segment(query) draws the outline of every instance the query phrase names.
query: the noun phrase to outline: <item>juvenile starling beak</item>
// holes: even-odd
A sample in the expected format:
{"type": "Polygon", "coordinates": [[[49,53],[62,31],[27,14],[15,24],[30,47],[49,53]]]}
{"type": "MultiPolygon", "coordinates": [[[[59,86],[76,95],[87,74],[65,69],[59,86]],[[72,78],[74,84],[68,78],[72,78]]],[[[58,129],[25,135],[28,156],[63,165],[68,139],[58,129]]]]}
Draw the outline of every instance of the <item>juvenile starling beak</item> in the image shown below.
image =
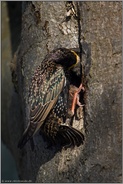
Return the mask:
{"type": "Polygon", "coordinates": [[[29,91],[29,98],[28,103],[29,101],[30,115],[30,121],[23,135],[18,144],[18,147],[21,148],[26,144],[28,140],[30,140],[39,129],[39,128],[47,134],[52,139],[59,137],[63,140],[64,144],[76,146],[74,145],[78,146],[83,143],[84,138],[82,133],[72,127],[69,127],[61,124],[65,123],[68,108],[68,104],[69,86],[70,86],[69,79],[69,70],[75,66],[79,61],[79,56],[72,50],[64,48],[60,48],[50,52],[37,68],[32,78],[29,91]]]}

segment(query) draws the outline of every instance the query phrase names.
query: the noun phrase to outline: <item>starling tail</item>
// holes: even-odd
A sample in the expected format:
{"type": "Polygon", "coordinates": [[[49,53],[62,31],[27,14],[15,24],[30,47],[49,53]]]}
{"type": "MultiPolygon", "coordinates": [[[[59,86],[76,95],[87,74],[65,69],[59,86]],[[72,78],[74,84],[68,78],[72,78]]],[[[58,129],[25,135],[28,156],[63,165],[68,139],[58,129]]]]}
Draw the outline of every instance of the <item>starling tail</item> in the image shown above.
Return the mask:
{"type": "Polygon", "coordinates": [[[30,126],[24,131],[23,135],[19,141],[18,144],[18,148],[22,149],[29,140],[30,140],[31,146],[33,151],[34,147],[34,145],[33,138],[34,131],[36,128],[36,124],[30,123],[30,126]]]}
{"type": "Polygon", "coordinates": [[[19,140],[18,144],[18,148],[22,149],[28,141],[28,139],[29,141],[31,137],[28,135],[28,131],[26,131],[23,135],[21,139],[19,140]]]}
{"type": "Polygon", "coordinates": [[[53,140],[54,143],[58,143],[65,147],[66,148],[73,147],[77,146],[77,147],[81,145],[82,144],[83,144],[84,139],[84,135],[79,131],[71,126],[67,126],[62,124],[60,124],[59,120],[57,118],[53,118],[53,122],[51,118],[49,123],[48,121],[45,123],[44,124],[42,130],[51,140],[53,140]]]}
{"type": "Polygon", "coordinates": [[[59,128],[59,130],[56,136],[56,138],[58,137],[63,145],[64,145],[65,148],[79,146],[83,143],[84,139],[84,135],[79,131],[71,126],[61,125],[59,128]]]}

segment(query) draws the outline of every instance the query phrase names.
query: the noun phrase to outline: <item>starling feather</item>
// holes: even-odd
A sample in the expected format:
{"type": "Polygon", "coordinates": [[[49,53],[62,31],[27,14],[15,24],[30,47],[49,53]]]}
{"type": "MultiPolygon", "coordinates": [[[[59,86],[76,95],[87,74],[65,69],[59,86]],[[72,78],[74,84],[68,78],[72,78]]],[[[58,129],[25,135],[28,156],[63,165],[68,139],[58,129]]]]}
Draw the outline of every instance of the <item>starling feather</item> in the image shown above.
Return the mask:
{"type": "Polygon", "coordinates": [[[34,135],[39,129],[39,128],[52,138],[50,139],[54,139],[61,138],[59,139],[65,143],[63,144],[78,146],[83,142],[84,138],[82,133],[72,127],[63,125],[64,122],[65,124],[68,107],[69,81],[69,70],[75,66],[79,61],[79,56],[72,50],[63,48],[56,49],[49,53],[37,68],[32,78],[29,91],[29,97],[30,117],[30,121],[23,135],[18,144],[18,147],[22,149],[29,139],[30,141],[34,135]]]}

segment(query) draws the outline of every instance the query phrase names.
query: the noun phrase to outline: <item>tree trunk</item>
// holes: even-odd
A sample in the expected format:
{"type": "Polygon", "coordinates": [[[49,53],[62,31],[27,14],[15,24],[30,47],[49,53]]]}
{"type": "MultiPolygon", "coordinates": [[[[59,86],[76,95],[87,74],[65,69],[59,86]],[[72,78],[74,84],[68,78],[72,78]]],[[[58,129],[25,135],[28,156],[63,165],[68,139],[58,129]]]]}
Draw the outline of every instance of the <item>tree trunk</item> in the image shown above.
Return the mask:
{"type": "MultiPolygon", "coordinates": [[[[18,84],[17,88],[19,93],[22,112],[24,117],[15,122],[11,122],[9,131],[14,135],[11,139],[11,148],[15,156],[21,180],[28,180],[42,183],[47,182],[85,182],[121,182],[121,131],[121,30],[122,24],[121,11],[122,9],[121,2],[68,2],[23,2],[21,43],[14,60],[17,64],[16,72],[13,70],[17,76],[18,80],[18,84]],[[23,150],[17,150],[17,144],[19,139],[28,123],[28,106],[27,99],[31,76],[35,69],[42,61],[48,52],[58,47],[75,48],[80,48],[82,56],[82,61],[83,75],[82,80],[85,86],[86,90],[84,97],[85,106],[84,109],[84,118],[80,118],[79,120],[74,119],[73,125],[79,129],[82,128],[85,135],[85,144],[77,148],[58,151],[57,148],[48,149],[45,142],[43,141],[42,136],[37,133],[34,138],[35,146],[35,150],[32,151],[29,142],[23,150]]],[[[80,114],[83,115],[83,108],[79,108],[80,114]]]]}

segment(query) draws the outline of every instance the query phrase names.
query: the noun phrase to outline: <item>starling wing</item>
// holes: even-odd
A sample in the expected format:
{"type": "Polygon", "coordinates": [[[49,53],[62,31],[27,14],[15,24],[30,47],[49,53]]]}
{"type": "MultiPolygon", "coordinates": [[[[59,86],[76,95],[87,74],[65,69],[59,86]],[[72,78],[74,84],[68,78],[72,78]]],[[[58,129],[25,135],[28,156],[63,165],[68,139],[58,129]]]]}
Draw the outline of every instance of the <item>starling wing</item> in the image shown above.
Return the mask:
{"type": "Polygon", "coordinates": [[[29,99],[31,109],[30,110],[30,121],[23,135],[18,144],[18,147],[21,148],[25,145],[27,141],[31,139],[32,137],[38,130],[42,125],[44,121],[48,115],[52,108],[53,108],[57,101],[58,97],[62,90],[65,82],[65,76],[64,71],[61,66],[57,67],[55,66],[57,65],[48,65],[47,67],[43,65],[39,67],[38,67],[35,73],[31,83],[29,99]]]}

